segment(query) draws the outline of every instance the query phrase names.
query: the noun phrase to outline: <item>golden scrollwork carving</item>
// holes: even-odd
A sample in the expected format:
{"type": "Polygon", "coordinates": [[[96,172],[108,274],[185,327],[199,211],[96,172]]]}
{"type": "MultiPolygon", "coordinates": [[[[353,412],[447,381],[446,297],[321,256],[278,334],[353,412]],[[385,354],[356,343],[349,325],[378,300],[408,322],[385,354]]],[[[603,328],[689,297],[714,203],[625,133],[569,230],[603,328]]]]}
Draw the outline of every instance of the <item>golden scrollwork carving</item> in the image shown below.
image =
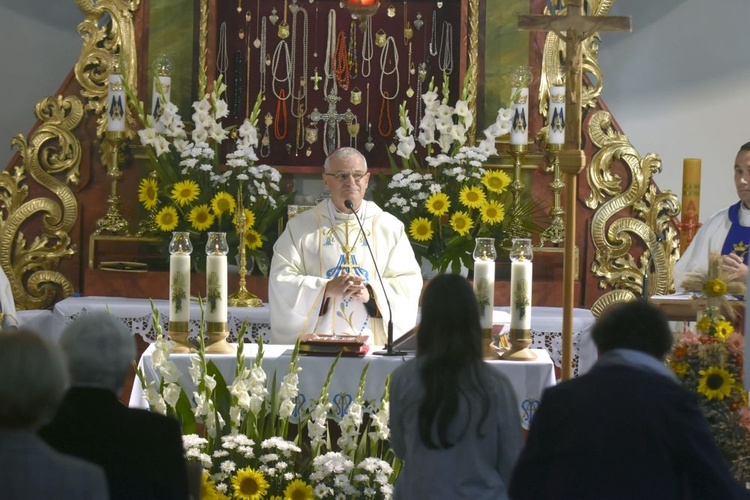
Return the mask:
{"type": "Polygon", "coordinates": [[[20,133],[13,140],[13,144],[18,150],[22,163],[14,167],[12,175],[10,171],[0,172],[0,205],[5,211],[0,229],[0,263],[8,276],[18,309],[48,308],[54,300],[59,287],[65,297],[73,294],[73,285],[63,274],[54,270],[61,259],[74,254],[76,250],[70,239],[70,233],[78,218],[78,208],[75,196],[67,184],[77,184],[82,153],[80,143],[71,131],[81,122],[84,115],[83,103],[76,97],[45,98],[36,105],[35,112],[41,124],[29,139],[20,133]],[[29,190],[25,182],[28,173],[37,184],[51,192],[55,198],[39,196],[29,200],[29,190]],[[41,233],[29,243],[22,229],[32,218],[41,220],[41,233]],[[57,176],[65,177],[65,182],[58,180],[57,176]]]}
{"type": "Polygon", "coordinates": [[[97,135],[101,137],[106,129],[106,116],[104,112],[108,88],[108,77],[116,61],[123,66],[124,78],[130,89],[137,94],[137,54],[132,12],[138,9],[141,0],[76,0],[79,9],[86,15],[86,19],[78,25],[78,30],[83,40],[81,54],[74,68],[75,75],[82,88],[81,93],[86,101],[86,109],[94,111],[99,117],[97,121],[97,135]],[[110,20],[102,24],[101,20],[106,14],[110,20]]]}
{"type": "Polygon", "coordinates": [[[591,190],[585,204],[596,211],[592,219],[591,236],[595,250],[592,272],[601,278],[600,288],[615,288],[601,297],[592,305],[592,310],[600,313],[616,302],[631,300],[641,295],[645,273],[650,277],[648,294],[667,294],[671,285],[673,265],[679,256],[679,241],[669,220],[680,212],[677,196],[669,192],[658,192],[652,181],[654,174],[661,172],[661,161],[657,155],[651,153],[641,158],[626,136],[612,129],[611,114],[598,110],[589,121],[588,134],[593,144],[599,148],[587,170],[588,180],[591,190]],[[642,240],[646,248],[637,259],[632,253],[634,236],[642,240]],[[621,159],[627,169],[625,179],[612,171],[612,164],[621,159]],[[653,261],[654,271],[648,272],[649,260],[653,261]]]}
{"type": "MultiPolygon", "coordinates": [[[[477,93],[478,81],[479,59],[479,0],[469,0],[468,7],[468,18],[467,69],[467,73],[465,81],[465,88],[470,89],[469,104],[469,109],[475,117],[477,113],[477,93]]],[[[469,141],[473,141],[476,135],[476,120],[474,120],[468,132],[469,141]]]]}

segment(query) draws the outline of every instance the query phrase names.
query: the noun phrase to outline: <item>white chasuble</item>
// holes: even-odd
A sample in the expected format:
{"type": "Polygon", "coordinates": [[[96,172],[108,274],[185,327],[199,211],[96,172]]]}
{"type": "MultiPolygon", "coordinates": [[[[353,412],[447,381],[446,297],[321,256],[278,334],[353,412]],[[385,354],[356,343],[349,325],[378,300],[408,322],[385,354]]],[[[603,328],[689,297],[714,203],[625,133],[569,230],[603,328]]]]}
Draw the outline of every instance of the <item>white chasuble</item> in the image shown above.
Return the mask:
{"type": "Polygon", "coordinates": [[[370,343],[381,345],[386,342],[388,314],[387,296],[393,309],[394,339],[398,337],[416,325],[418,301],[422,286],[421,273],[402,223],[373,203],[364,201],[358,212],[364,231],[360,227],[354,215],[338,212],[328,199],[315,207],[292,218],[275,244],[269,279],[269,301],[271,317],[272,342],[292,345],[300,335],[309,333],[347,335],[366,335],[370,343]],[[353,299],[329,298],[324,308],[324,293],[327,282],[345,272],[360,276],[370,285],[379,313],[378,317],[371,317],[362,302],[353,299]],[[368,240],[382,275],[385,289],[381,285],[367,246],[368,240]]]}

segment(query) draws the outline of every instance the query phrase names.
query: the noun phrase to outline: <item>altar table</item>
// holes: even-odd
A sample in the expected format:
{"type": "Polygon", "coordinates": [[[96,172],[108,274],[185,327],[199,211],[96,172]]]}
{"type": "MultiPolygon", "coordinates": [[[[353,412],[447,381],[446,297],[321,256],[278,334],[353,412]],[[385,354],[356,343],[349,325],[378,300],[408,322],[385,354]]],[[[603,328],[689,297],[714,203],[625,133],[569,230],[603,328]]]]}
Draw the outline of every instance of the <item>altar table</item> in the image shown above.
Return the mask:
{"type": "MultiPolygon", "coordinates": [[[[112,297],[71,297],[58,302],[54,309],[50,335],[55,341],[66,325],[81,314],[92,311],[107,310],[125,322],[134,334],[138,334],[147,342],[152,342],[157,338],[149,299],[136,299],[112,297]]],[[[546,349],[557,368],[562,366],[562,308],[533,306],[531,314],[532,348],[546,349]]],[[[594,318],[590,311],[585,309],[574,309],[573,320],[573,375],[577,376],[589,370],[596,360],[596,350],[590,335],[590,330],[594,322],[594,318]]],[[[268,303],[256,308],[228,308],[228,326],[230,333],[230,341],[235,341],[244,321],[247,320],[246,339],[256,341],[262,337],[266,343],[270,338],[270,319],[268,303]]],[[[160,312],[160,323],[165,333],[168,321],[168,300],[153,300],[153,304],[160,312]]],[[[194,336],[197,333],[201,316],[199,303],[192,301],[191,306],[191,330],[194,336]]],[[[495,307],[496,310],[508,312],[508,307],[495,307]]]]}
{"type": "MultiPolygon", "coordinates": [[[[412,356],[395,356],[391,357],[369,354],[363,357],[342,357],[335,369],[329,390],[329,399],[333,405],[334,416],[337,420],[343,417],[349,404],[356,395],[362,371],[369,363],[366,379],[363,410],[368,413],[378,409],[385,385],[386,376],[412,356]]],[[[554,367],[546,350],[534,349],[538,359],[526,362],[496,360],[488,361],[493,367],[508,377],[514,389],[519,405],[518,409],[523,427],[527,428],[540,400],[544,388],[555,385],[554,367]]],[[[318,398],[334,357],[312,356],[300,356],[299,392],[297,413],[300,408],[308,409],[310,402],[318,398]]],[[[276,373],[277,385],[288,371],[293,346],[277,345],[264,345],[263,367],[270,383],[276,373]]],[[[229,384],[235,379],[236,358],[235,354],[208,354],[207,359],[215,364],[229,384]]],[[[189,374],[190,358],[198,354],[172,354],[171,358],[182,374],[179,382],[190,398],[195,389],[189,374]]],[[[145,351],[138,364],[148,382],[154,381],[158,383],[159,377],[152,364],[153,344],[145,351]]],[[[129,402],[130,407],[148,408],[140,380],[135,379],[129,402]]],[[[255,359],[258,346],[254,344],[245,344],[246,365],[251,365],[255,359]]]]}

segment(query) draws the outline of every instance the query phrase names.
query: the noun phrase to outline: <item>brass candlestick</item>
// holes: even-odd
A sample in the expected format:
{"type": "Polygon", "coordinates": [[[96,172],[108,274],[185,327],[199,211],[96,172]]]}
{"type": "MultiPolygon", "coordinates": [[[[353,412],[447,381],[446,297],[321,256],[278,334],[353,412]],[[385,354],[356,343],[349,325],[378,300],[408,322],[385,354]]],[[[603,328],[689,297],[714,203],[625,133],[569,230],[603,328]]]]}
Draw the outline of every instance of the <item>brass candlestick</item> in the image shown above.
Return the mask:
{"type": "Polygon", "coordinates": [[[559,155],[562,145],[548,143],[547,148],[549,163],[549,167],[546,172],[553,172],[553,180],[549,185],[550,190],[553,194],[553,206],[549,213],[551,218],[549,226],[540,234],[540,244],[544,245],[545,241],[549,241],[555,244],[564,242],[564,234],[565,230],[563,218],[564,212],[561,206],[560,197],[564,184],[561,178],[559,155]]]}
{"type": "Polygon", "coordinates": [[[239,272],[239,287],[238,291],[231,295],[228,300],[228,305],[232,307],[261,307],[262,303],[261,299],[247,290],[246,285],[247,263],[245,244],[246,217],[244,210],[242,183],[238,186],[236,226],[239,242],[240,267],[239,272]]]}
{"type": "MultiPolygon", "coordinates": [[[[509,187],[513,195],[513,211],[516,215],[520,210],[521,194],[525,186],[521,178],[521,172],[522,162],[527,150],[527,144],[510,144],[510,154],[513,160],[513,174],[514,178],[509,187]]],[[[523,228],[519,217],[513,217],[508,232],[508,239],[529,237],[528,232],[523,228]]]]}
{"type": "Polygon", "coordinates": [[[105,216],[96,222],[96,229],[94,233],[96,235],[100,234],[104,231],[117,234],[121,232],[128,233],[129,223],[122,216],[120,212],[120,198],[117,192],[118,183],[122,179],[123,175],[120,167],[123,161],[123,149],[126,133],[118,131],[106,131],[102,146],[102,162],[107,168],[107,175],[112,179],[111,188],[111,192],[108,198],[108,208],[105,216]]]}

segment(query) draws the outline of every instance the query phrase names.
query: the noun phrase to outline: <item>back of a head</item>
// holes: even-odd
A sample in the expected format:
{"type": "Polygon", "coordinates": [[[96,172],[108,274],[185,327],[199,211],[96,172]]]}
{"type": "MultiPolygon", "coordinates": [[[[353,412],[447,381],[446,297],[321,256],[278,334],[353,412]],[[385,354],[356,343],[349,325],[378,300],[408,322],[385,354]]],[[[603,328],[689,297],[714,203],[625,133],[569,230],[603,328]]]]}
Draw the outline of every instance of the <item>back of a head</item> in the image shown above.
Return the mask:
{"type": "Polygon", "coordinates": [[[651,304],[643,300],[638,300],[615,306],[600,318],[593,327],[592,336],[600,354],[604,353],[613,349],[630,349],[650,354],[661,361],[670,350],[674,339],[666,317],[663,312],[651,304]]]}
{"type": "Polygon", "coordinates": [[[448,358],[457,360],[481,360],[481,331],[478,306],[472,286],[465,278],[456,274],[441,274],[431,280],[424,293],[422,301],[421,317],[417,333],[417,356],[427,355],[433,358],[448,358]]]}
{"type": "Polygon", "coordinates": [[[73,385],[107,388],[117,393],[121,390],[124,378],[136,355],[135,341],[130,331],[122,321],[106,312],[95,312],[80,317],[68,326],[61,336],[60,343],[67,358],[73,385]]]}
{"type": "Polygon", "coordinates": [[[12,332],[4,331],[0,332],[0,428],[36,429],[50,420],[53,416],[63,397],[68,384],[68,378],[64,359],[59,347],[46,341],[35,333],[21,329],[12,332]]]}

